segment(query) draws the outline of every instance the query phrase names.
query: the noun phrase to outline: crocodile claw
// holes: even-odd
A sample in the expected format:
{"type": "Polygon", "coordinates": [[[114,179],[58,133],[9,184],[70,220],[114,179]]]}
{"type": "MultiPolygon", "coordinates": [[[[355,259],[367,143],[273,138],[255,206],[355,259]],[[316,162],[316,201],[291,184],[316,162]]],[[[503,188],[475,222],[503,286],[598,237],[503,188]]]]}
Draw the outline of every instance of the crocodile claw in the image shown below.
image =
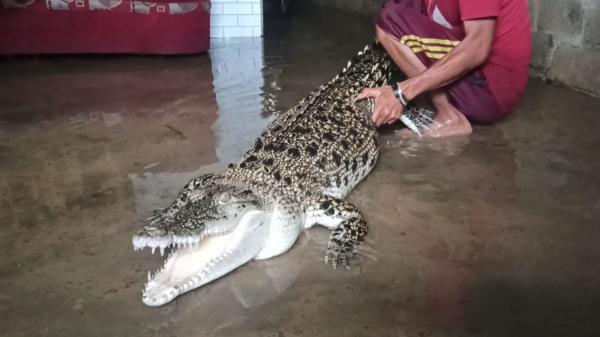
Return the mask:
{"type": "Polygon", "coordinates": [[[325,263],[329,264],[336,270],[338,266],[342,266],[346,269],[350,270],[350,263],[351,259],[355,257],[356,254],[351,250],[349,251],[341,246],[332,244],[328,249],[327,253],[325,257],[325,263]]]}

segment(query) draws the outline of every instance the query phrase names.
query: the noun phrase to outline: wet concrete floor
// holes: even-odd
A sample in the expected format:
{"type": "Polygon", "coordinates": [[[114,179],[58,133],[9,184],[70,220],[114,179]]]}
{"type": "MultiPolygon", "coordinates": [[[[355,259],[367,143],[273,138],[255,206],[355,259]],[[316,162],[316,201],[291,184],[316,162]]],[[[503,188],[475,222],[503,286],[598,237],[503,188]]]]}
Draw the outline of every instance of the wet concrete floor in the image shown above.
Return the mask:
{"type": "Polygon", "coordinates": [[[443,141],[402,141],[391,128],[383,130],[383,154],[374,172],[349,197],[366,214],[371,230],[352,271],[332,270],[322,262],[328,237],[325,229],[310,229],[288,253],[268,261],[254,262],[161,308],[148,308],[139,301],[147,270],[158,268],[161,257],[133,251],[130,241],[138,220],[169,203],[186,180],[203,172],[218,171],[239,156],[274,116],[336,73],[348,57],[372,38],[371,24],[361,16],[321,11],[318,15],[292,14],[284,20],[267,21],[266,39],[240,39],[216,42],[210,55],[171,57],[47,57],[6,59],[0,66],[0,335],[5,336],[431,336],[600,336],[600,139],[600,100],[533,80],[521,106],[512,117],[493,127],[477,127],[470,139],[443,141]]]}

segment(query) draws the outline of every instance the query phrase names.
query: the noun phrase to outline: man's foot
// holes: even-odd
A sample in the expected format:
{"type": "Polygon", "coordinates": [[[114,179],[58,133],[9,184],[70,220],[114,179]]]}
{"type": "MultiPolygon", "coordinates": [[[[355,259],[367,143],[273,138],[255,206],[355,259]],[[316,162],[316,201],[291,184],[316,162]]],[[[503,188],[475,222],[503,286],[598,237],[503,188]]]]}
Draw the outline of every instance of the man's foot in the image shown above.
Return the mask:
{"type": "Polygon", "coordinates": [[[451,107],[450,111],[439,111],[432,124],[423,133],[424,137],[440,138],[444,137],[465,136],[472,133],[472,127],[470,123],[464,115],[454,107],[451,107]]]}
{"type": "Polygon", "coordinates": [[[407,114],[403,120],[409,129],[402,130],[398,133],[403,136],[418,136],[430,138],[439,138],[461,136],[465,136],[472,133],[472,128],[470,123],[462,113],[452,106],[446,106],[444,110],[439,110],[435,118],[431,119],[421,113],[413,114],[414,115],[407,114]]]}

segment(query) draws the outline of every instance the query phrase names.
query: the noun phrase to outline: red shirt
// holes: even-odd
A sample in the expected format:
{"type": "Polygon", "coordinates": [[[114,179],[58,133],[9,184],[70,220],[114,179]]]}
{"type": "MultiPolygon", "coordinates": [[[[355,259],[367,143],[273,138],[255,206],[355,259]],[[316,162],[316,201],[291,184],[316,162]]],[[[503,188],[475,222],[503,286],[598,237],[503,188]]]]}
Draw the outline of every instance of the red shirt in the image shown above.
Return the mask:
{"type": "MultiPolygon", "coordinates": [[[[449,24],[455,27],[461,26],[464,21],[488,18],[496,18],[496,28],[494,40],[488,60],[483,67],[483,71],[491,91],[497,102],[505,113],[512,112],[524,92],[527,84],[529,72],[529,66],[531,55],[531,25],[528,10],[528,0],[437,0],[437,7],[449,24]]],[[[423,0],[431,15],[436,4],[436,0],[423,0]]]]}

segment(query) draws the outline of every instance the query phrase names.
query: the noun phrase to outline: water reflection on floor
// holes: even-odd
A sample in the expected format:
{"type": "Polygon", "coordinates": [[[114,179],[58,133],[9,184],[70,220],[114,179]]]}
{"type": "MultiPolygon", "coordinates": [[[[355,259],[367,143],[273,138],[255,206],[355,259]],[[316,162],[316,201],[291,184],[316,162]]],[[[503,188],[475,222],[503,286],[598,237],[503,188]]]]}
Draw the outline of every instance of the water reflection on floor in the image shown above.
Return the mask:
{"type": "Polygon", "coordinates": [[[146,308],[139,299],[147,269],[156,269],[161,258],[133,251],[129,242],[138,220],[155,208],[169,203],[185,180],[204,172],[216,172],[238,158],[272,118],[333,75],[347,58],[372,38],[371,24],[364,18],[332,11],[308,16],[302,13],[267,23],[266,39],[216,41],[209,55],[182,57],[62,57],[17,59],[0,64],[0,219],[0,330],[3,336],[555,336],[592,336],[600,334],[600,270],[600,227],[600,157],[598,153],[600,100],[532,81],[525,100],[514,116],[495,127],[479,127],[470,139],[410,142],[398,136],[393,128],[382,130],[382,157],[376,169],[350,198],[366,215],[372,230],[352,271],[332,270],[321,262],[329,233],[321,228],[304,233],[293,250],[275,259],[252,263],[224,278],[161,308],[146,308]]]}

